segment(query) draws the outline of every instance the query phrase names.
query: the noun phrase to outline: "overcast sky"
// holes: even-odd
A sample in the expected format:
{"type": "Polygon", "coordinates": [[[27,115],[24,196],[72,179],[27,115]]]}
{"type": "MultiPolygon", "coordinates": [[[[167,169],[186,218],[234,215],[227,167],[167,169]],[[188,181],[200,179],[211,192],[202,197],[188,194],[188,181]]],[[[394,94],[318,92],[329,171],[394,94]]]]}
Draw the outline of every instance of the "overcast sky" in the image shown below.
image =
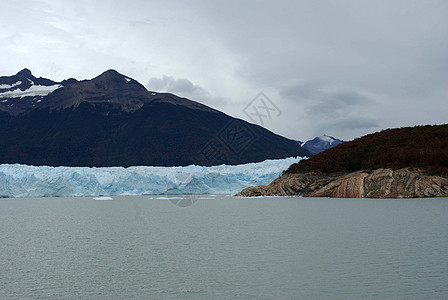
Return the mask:
{"type": "Polygon", "coordinates": [[[317,1],[199,1],[103,0],[91,1],[23,0],[18,1],[2,1],[0,5],[0,75],[11,75],[26,67],[37,77],[44,77],[59,81],[67,78],[90,79],[109,69],[114,69],[135,79],[154,91],[166,91],[198,101],[236,117],[260,124],[277,133],[293,139],[306,140],[325,133],[335,137],[348,140],[386,128],[425,124],[448,124],[448,0],[317,1]]]}

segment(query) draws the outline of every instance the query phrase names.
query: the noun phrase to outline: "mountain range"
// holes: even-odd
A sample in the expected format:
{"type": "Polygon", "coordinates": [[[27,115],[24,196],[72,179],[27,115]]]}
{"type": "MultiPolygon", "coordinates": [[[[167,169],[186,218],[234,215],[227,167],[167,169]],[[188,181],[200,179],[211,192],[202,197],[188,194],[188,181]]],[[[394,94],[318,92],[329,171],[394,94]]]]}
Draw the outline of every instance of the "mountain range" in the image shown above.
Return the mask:
{"type": "Polygon", "coordinates": [[[309,152],[300,147],[296,142],[278,135],[262,127],[230,116],[200,103],[168,93],[161,93],[149,91],[135,80],[112,70],[108,70],[93,79],[79,81],[73,78],[58,82],[43,78],[36,78],[27,68],[14,75],[0,77],[0,163],[18,163],[32,165],[71,166],[131,166],[138,165],[169,166],[237,164],[262,161],[268,159],[279,159],[294,156],[309,156],[309,152]]]}

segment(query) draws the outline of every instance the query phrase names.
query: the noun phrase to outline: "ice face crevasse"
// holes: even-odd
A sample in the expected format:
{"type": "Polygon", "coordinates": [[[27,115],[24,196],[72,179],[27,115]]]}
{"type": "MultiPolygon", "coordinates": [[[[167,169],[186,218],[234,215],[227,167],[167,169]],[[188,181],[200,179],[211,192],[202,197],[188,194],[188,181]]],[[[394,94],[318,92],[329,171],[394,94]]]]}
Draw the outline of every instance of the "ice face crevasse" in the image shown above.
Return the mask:
{"type": "Polygon", "coordinates": [[[15,164],[6,164],[0,165],[0,197],[52,197],[75,196],[102,196],[125,195],[155,195],[178,194],[234,194],[249,186],[258,185],[266,185],[276,178],[292,164],[300,160],[302,158],[289,158],[280,160],[267,160],[263,162],[229,166],[225,165],[209,167],[196,166],[180,167],[155,167],[139,166],[126,168],[120,167],[100,168],[31,166],[15,164]]]}

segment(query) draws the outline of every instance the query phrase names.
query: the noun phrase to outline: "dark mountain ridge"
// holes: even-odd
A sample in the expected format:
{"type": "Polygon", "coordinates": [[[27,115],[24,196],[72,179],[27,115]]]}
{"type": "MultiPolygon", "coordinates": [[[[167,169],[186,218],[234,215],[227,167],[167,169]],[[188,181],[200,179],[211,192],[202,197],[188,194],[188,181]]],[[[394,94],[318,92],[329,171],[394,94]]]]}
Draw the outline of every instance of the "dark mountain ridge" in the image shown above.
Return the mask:
{"type": "Polygon", "coordinates": [[[22,90],[25,90],[29,88],[32,84],[33,81],[36,85],[49,86],[56,84],[57,84],[57,82],[44,78],[41,77],[37,78],[32,74],[30,70],[25,68],[17,73],[16,75],[10,76],[1,76],[0,78],[0,82],[3,84],[8,84],[12,85],[20,81],[21,83],[22,84],[16,86],[22,90]]]}
{"type": "Polygon", "coordinates": [[[0,112],[0,163],[18,163],[34,165],[67,166],[125,166],[142,165],[165,166],[237,164],[305,155],[310,155],[293,141],[275,134],[261,127],[232,117],[199,103],[167,93],[150,92],[138,82],[113,70],[109,70],[90,80],[79,81],[72,79],[56,82],[47,79],[35,77],[26,69],[13,76],[0,77],[0,112]],[[29,85],[21,86],[26,81],[29,85]]]}

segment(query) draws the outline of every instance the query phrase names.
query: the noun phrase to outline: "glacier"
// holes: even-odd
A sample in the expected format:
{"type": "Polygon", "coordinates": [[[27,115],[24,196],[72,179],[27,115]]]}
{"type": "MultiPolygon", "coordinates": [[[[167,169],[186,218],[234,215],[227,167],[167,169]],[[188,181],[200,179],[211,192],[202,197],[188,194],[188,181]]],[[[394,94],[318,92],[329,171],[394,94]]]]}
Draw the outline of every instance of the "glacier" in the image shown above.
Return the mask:
{"type": "Polygon", "coordinates": [[[266,185],[276,178],[292,164],[300,161],[302,157],[292,157],[279,160],[266,160],[262,162],[237,165],[225,165],[206,167],[193,165],[184,167],[153,167],[149,166],[119,167],[66,167],[32,166],[17,164],[0,164],[0,197],[8,198],[85,196],[102,197],[121,195],[169,195],[192,194],[234,194],[249,186],[260,185],[266,185]]]}

